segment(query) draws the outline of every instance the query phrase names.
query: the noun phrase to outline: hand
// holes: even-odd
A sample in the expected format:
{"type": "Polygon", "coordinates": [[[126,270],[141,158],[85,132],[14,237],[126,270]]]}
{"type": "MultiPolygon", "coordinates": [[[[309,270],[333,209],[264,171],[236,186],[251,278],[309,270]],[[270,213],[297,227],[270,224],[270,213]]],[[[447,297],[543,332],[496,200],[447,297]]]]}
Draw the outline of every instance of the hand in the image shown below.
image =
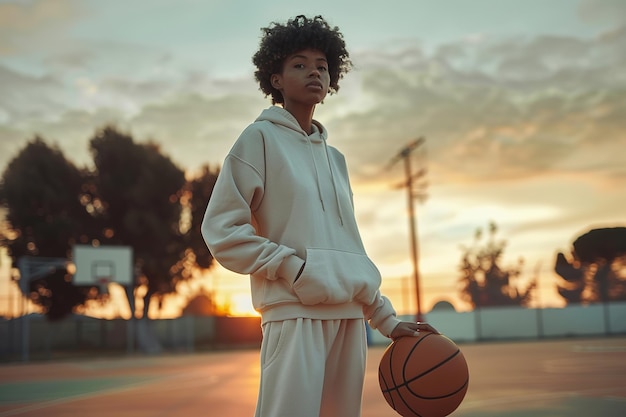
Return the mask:
{"type": "Polygon", "coordinates": [[[400,322],[393,330],[390,336],[393,341],[401,337],[408,336],[418,336],[420,331],[431,332],[431,333],[440,334],[437,330],[426,322],[400,322]]]}

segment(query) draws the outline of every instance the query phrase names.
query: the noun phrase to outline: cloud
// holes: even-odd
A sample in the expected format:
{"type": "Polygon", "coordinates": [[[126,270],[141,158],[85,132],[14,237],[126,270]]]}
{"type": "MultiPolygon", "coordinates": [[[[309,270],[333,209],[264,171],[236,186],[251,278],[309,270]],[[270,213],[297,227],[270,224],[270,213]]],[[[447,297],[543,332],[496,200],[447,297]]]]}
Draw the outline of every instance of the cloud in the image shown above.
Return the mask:
{"type": "Polygon", "coordinates": [[[48,75],[40,76],[34,76],[16,71],[0,64],[0,120],[4,123],[12,123],[24,125],[30,121],[52,117],[67,109],[68,105],[63,102],[66,96],[64,82],[53,76],[48,75]]]}
{"type": "Polygon", "coordinates": [[[331,120],[333,138],[349,153],[356,180],[370,180],[373,175],[381,175],[380,167],[407,143],[422,134],[427,138],[428,162],[436,181],[472,182],[505,181],[550,174],[556,170],[581,170],[590,175],[619,180],[624,172],[623,158],[616,148],[626,146],[626,80],[619,69],[626,60],[626,54],[620,42],[600,38],[589,41],[563,37],[539,37],[530,39],[503,39],[470,44],[462,43],[443,46],[429,57],[417,48],[400,52],[370,51],[364,62],[373,63],[371,67],[361,65],[358,75],[364,95],[369,98],[367,110],[331,120]],[[384,62],[394,65],[377,65],[384,62]]]}
{"type": "Polygon", "coordinates": [[[580,18],[583,20],[591,22],[608,22],[619,25],[626,23],[626,3],[621,0],[583,0],[580,4],[578,10],[580,18]]]}
{"type": "Polygon", "coordinates": [[[390,190],[404,179],[401,165],[386,171],[384,166],[409,142],[422,135],[427,139],[423,152],[416,152],[414,167],[422,163],[427,169],[429,201],[417,207],[423,272],[431,278],[446,269],[448,278],[453,280],[455,265],[461,254],[457,242],[471,242],[474,230],[494,219],[501,227],[503,236],[511,241],[507,256],[523,256],[534,263],[540,258],[545,273],[549,273],[554,250],[567,246],[578,230],[585,230],[591,224],[618,224],[625,221],[622,212],[626,202],[626,168],[623,155],[626,144],[626,80],[620,70],[626,58],[622,32],[616,31],[590,39],[549,36],[467,40],[445,45],[429,54],[418,48],[408,48],[402,51],[363,51],[356,57],[357,71],[349,76],[358,80],[362,100],[365,104],[361,109],[335,116],[335,97],[328,100],[323,113],[331,132],[331,142],[347,154],[354,183],[358,217],[366,244],[377,263],[392,277],[411,270],[405,259],[410,250],[405,190],[390,190]]]}
{"type": "MultiPolygon", "coordinates": [[[[342,81],[342,90],[318,108],[317,117],[331,130],[331,142],[348,155],[354,182],[399,180],[401,169],[385,171],[385,165],[407,142],[424,135],[431,183],[508,181],[539,176],[562,170],[596,175],[617,186],[624,180],[624,167],[616,148],[625,145],[626,81],[620,68],[626,66],[626,31],[614,30],[590,39],[562,36],[491,37],[484,35],[464,38],[442,45],[428,53],[418,42],[406,41],[384,50],[360,50],[352,56],[357,68],[342,81]]],[[[104,120],[118,123],[141,136],[166,144],[184,163],[195,167],[205,159],[192,149],[204,149],[213,163],[219,163],[226,147],[266,104],[251,77],[244,79],[215,78],[208,69],[181,68],[175,51],[131,43],[93,41],[89,44],[74,42],[64,50],[46,56],[48,72],[37,76],[8,67],[0,67],[0,117],[27,137],[36,132],[70,138],[80,130],[95,129],[104,120]]],[[[43,2],[33,2],[36,17],[19,16],[11,28],[27,28],[35,20],[55,26],[61,18],[43,7],[43,2]]],[[[60,3],[69,18],[80,12],[71,1],[60,3]]],[[[608,2],[613,12],[624,2],[608,2]]],[[[581,10],[596,4],[590,1],[581,5],[581,10]]]]}
{"type": "Polygon", "coordinates": [[[21,148],[36,135],[41,136],[47,143],[56,145],[64,154],[67,159],[80,166],[89,165],[91,160],[88,149],[88,142],[93,136],[97,129],[109,124],[118,124],[118,121],[123,120],[123,115],[118,110],[110,108],[102,108],[92,112],[81,110],[67,110],[54,120],[41,119],[30,123],[27,128],[0,128],[0,143],[6,144],[7,153],[0,153],[0,165],[2,171],[10,160],[17,156],[17,150],[21,148]]]}
{"type": "MultiPolygon", "coordinates": [[[[357,68],[342,81],[342,89],[318,109],[317,116],[331,131],[331,142],[348,155],[354,182],[399,180],[401,169],[385,171],[384,166],[408,142],[423,134],[431,183],[505,181],[545,175],[557,170],[583,171],[619,185],[624,176],[623,164],[615,152],[606,152],[624,144],[626,80],[618,69],[626,64],[626,33],[617,31],[590,39],[561,36],[511,37],[468,37],[428,52],[417,43],[406,42],[386,50],[361,50],[353,56],[357,68]]],[[[267,104],[250,77],[245,79],[214,78],[209,70],[194,68],[180,69],[172,51],[139,45],[97,41],[91,45],[76,44],[63,53],[48,55],[49,73],[36,76],[5,67],[0,68],[2,117],[29,137],[34,131],[69,138],[90,127],[93,131],[103,121],[120,124],[141,137],[150,137],[175,153],[182,163],[196,166],[206,159],[216,164],[243,127],[267,104]],[[208,157],[201,157],[194,149],[203,149],[208,157]]]]}
{"type": "Polygon", "coordinates": [[[38,50],[43,51],[61,40],[67,41],[66,32],[77,17],[83,14],[81,2],[74,0],[58,0],[54,1],[40,0],[12,2],[0,2],[0,56],[11,56],[17,54],[22,54],[26,51],[38,50]]]}
{"type": "Polygon", "coordinates": [[[196,94],[182,94],[174,97],[170,100],[145,106],[140,113],[127,122],[134,132],[143,137],[151,137],[156,141],[164,144],[163,149],[185,168],[192,169],[204,164],[216,165],[221,163],[226,154],[243,129],[257,117],[262,107],[267,105],[260,94],[236,94],[213,97],[209,97],[196,94]]]}

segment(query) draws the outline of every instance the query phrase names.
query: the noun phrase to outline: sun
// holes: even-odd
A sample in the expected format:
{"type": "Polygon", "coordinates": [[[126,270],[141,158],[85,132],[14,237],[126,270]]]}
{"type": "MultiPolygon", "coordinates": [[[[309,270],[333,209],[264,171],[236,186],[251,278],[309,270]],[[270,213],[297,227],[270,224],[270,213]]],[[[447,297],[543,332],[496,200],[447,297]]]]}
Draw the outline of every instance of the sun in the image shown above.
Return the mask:
{"type": "Polygon", "coordinates": [[[254,308],[252,304],[251,298],[249,294],[234,294],[230,299],[230,315],[235,316],[241,316],[248,317],[261,316],[254,308]]]}

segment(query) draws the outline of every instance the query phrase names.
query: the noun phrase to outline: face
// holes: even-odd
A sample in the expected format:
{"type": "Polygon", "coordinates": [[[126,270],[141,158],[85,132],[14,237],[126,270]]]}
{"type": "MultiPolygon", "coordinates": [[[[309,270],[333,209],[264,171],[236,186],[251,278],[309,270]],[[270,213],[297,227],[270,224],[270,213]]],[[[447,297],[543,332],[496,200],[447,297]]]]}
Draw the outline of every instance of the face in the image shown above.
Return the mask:
{"type": "Polygon", "coordinates": [[[328,70],[328,65],[325,54],[320,51],[311,49],[307,49],[297,52],[286,58],[283,64],[282,73],[278,74],[273,74],[271,80],[274,87],[282,93],[285,106],[296,104],[314,105],[320,103],[325,97],[328,92],[330,81],[330,76],[328,70]]]}

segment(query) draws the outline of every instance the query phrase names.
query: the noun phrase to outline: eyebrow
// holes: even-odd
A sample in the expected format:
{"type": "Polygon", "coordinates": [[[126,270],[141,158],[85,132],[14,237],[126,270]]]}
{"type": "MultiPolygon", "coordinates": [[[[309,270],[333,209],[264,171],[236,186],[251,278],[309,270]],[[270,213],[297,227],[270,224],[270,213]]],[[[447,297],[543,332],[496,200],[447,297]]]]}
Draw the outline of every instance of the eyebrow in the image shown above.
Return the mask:
{"type": "MultiPolygon", "coordinates": [[[[307,59],[308,57],[298,54],[294,54],[287,59],[291,60],[300,58],[304,59],[307,59]]],[[[319,61],[327,62],[327,59],[323,57],[319,57],[314,60],[319,61]]]]}

